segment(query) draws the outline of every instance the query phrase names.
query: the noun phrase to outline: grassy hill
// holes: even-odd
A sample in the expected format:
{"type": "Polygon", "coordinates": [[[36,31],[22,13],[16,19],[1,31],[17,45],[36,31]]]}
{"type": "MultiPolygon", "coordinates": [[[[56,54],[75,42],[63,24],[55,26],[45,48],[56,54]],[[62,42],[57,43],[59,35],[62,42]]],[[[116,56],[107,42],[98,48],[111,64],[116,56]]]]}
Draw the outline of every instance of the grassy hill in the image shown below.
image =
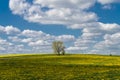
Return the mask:
{"type": "Polygon", "coordinates": [[[64,55],[59,56],[55,55],[26,55],[2,56],[0,58],[0,80],[120,80],[120,56],[116,56],[90,55],[79,54],[75,54],[75,55],[64,55]]]}

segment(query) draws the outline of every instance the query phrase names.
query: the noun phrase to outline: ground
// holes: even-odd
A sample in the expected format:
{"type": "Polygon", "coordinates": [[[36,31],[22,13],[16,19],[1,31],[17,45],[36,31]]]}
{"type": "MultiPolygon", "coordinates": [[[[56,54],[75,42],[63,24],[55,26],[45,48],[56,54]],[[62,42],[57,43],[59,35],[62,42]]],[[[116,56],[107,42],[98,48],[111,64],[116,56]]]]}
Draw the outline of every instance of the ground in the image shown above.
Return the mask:
{"type": "Polygon", "coordinates": [[[99,55],[85,54],[75,54],[61,55],[61,56],[49,54],[41,55],[35,54],[33,55],[14,55],[0,56],[0,80],[120,80],[120,56],[99,55]]]}

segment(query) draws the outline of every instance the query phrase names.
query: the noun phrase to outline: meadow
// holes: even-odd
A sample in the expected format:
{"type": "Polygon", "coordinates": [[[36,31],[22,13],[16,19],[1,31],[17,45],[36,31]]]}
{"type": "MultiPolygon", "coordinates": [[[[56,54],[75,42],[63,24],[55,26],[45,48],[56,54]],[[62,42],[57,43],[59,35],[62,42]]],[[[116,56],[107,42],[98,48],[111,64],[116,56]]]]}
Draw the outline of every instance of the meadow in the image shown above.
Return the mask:
{"type": "Polygon", "coordinates": [[[3,56],[1,54],[0,59],[0,80],[120,80],[120,56],[99,55],[85,54],[74,54],[62,55],[58,56],[58,55],[47,54],[43,55],[34,54],[32,55],[17,55],[11,56],[13,55],[3,56]]]}

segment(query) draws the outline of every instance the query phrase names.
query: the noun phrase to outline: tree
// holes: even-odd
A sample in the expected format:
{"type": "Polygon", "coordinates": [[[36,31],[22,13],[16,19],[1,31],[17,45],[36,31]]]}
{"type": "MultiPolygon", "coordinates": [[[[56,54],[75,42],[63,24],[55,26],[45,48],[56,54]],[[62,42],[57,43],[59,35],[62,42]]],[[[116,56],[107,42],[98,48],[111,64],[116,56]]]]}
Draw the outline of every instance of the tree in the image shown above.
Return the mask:
{"type": "Polygon", "coordinates": [[[62,41],[55,41],[52,43],[52,47],[54,51],[54,53],[59,54],[57,55],[63,54],[64,56],[65,52],[64,48],[65,50],[65,48],[62,41]]]}

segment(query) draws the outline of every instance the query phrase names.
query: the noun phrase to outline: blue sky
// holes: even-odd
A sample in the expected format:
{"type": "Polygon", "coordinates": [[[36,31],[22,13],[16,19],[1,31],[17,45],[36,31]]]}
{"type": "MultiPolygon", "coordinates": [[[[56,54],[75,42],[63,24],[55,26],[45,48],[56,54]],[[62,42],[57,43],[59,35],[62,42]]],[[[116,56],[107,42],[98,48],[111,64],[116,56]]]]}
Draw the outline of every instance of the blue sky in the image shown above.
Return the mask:
{"type": "Polygon", "coordinates": [[[72,53],[94,53],[107,54],[111,53],[115,54],[119,54],[120,48],[119,43],[120,45],[120,1],[118,0],[89,0],[85,1],[79,0],[71,0],[67,1],[61,0],[60,1],[56,0],[50,0],[52,1],[46,0],[47,1],[41,0],[0,0],[0,49],[0,53],[50,53],[52,52],[51,45],[52,41],[59,40],[63,41],[64,42],[66,47],[66,51],[72,53]],[[48,48],[47,50],[45,49],[48,48]]]}

